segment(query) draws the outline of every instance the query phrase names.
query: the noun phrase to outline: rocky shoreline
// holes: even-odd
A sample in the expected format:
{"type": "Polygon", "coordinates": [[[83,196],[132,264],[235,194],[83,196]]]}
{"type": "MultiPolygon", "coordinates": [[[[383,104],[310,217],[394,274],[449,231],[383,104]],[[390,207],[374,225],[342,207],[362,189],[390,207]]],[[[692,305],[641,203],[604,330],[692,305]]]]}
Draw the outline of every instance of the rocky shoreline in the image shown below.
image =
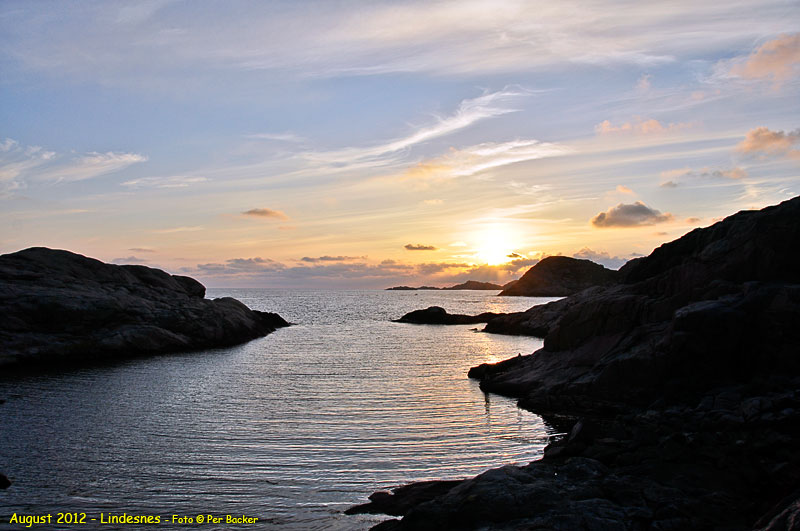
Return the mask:
{"type": "Polygon", "coordinates": [[[253,311],[233,298],[205,299],[205,287],[194,279],[143,266],[109,264],[67,251],[44,248],[32,248],[0,256],[0,359],[0,368],[9,369],[43,370],[55,366],[70,366],[80,362],[105,361],[159,353],[194,350],[235,345],[266,335],[289,323],[275,313],[253,311]]]}
{"type": "Polygon", "coordinates": [[[374,529],[682,529],[799,529],[800,521],[800,289],[800,197],[759,211],[744,211],[657,248],[650,256],[628,262],[613,285],[592,288],[556,302],[488,320],[486,331],[544,336],[544,347],[531,355],[473,368],[469,376],[479,379],[482,390],[519,398],[519,406],[540,414],[574,419],[568,436],[547,446],[543,458],[526,466],[505,466],[452,485],[400,490],[380,495],[360,509],[381,511],[391,499],[403,519],[383,522],[374,529]]]}

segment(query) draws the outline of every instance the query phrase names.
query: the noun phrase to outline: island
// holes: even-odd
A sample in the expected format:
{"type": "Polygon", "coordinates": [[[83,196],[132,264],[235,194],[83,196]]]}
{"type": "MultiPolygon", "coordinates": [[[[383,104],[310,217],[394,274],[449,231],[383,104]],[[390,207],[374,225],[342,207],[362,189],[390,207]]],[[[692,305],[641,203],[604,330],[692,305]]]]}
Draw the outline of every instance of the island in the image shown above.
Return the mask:
{"type": "Polygon", "coordinates": [[[617,271],[608,269],[601,265],[586,259],[579,259],[563,256],[550,256],[544,258],[528,270],[520,279],[509,286],[505,286],[500,296],[522,296],[555,297],[567,296],[591,287],[609,285],[615,283],[617,279],[617,271]]]}
{"type": "Polygon", "coordinates": [[[424,286],[418,287],[398,286],[385,289],[388,291],[401,291],[424,290],[474,290],[499,291],[510,288],[518,280],[512,280],[504,285],[500,285],[488,282],[483,282],[472,280],[465,281],[466,282],[452,286],[439,288],[440,287],[424,286]]]}
{"type": "Polygon", "coordinates": [[[275,313],[254,311],[233,298],[206,299],[204,286],[194,279],[139,265],[113,265],[67,251],[36,247],[0,256],[0,365],[5,371],[11,368],[44,369],[55,366],[70,366],[80,362],[113,360],[142,355],[230,346],[264,336],[290,324],[275,313]]]}
{"type": "Polygon", "coordinates": [[[350,512],[379,512],[403,517],[377,524],[373,530],[513,529],[756,529],[770,531],[795,529],[800,515],[800,310],[800,196],[763,210],[739,212],[709,227],[697,229],[623,266],[613,284],[588,288],[566,298],[521,313],[495,317],[496,331],[535,332],[544,337],[544,347],[532,354],[472,368],[468,376],[479,380],[482,390],[517,398],[519,406],[542,415],[549,423],[562,426],[566,434],[546,447],[542,458],[525,466],[505,466],[462,481],[428,482],[374,494],[368,503],[352,508],[350,512]]]}

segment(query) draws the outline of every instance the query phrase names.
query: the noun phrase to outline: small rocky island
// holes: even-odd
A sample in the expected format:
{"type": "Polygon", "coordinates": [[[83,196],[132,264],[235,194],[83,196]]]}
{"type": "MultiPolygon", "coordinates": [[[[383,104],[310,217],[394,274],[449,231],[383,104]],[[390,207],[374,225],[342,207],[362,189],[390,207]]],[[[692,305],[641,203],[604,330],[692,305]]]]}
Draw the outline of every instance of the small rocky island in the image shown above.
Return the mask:
{"type": "Polygon", "coordinates": [[[569,434],[546,447],[543,458],[526,466],[505,466],[459,482],[426,482],[371,495],[369,503],[351,508],[348,512],[379,512],[404,517],[379,524],[372,529],[391,530],[489,529],[494,530],[539,529],[660,530],[753,529],[772,531],[800,529],[800,223],[799,197],[759,211],[742,211],[707,228],[697,229],[622,267],[614,284],[585,290],[555,302],[488,320],[487,330],[504,333],[524,333],[544,337],[544,347],[532,354],[472,368],[468,376],[478,379],[483,390],[518,398],[520,406],[539,414],[569,434]]]}
{"type": "Polygon", "coordinates": [[[79,361],[110,360],[149,354],[229,346],[261,337],[289,324],[277,314],[252,310],[233,298],[205,299],[205,287],[194,279],[139,265],[113,265],[67,251],[44,248],[32,248],[0,256],[0,368],[27,367],[45,368],[56,365],[70,365],[79,361]]]}
{"type": "Polygon", "coordinates": [[[505,286],[500,296],[521,296],[554,297],[568,296],[591,287],[610,285],[615,283],[617,279],[617,272],[589,260],[579,259],[563,256],[550,256],[543,259],[532,267],[517,281],[510,285],[505,286]]]}

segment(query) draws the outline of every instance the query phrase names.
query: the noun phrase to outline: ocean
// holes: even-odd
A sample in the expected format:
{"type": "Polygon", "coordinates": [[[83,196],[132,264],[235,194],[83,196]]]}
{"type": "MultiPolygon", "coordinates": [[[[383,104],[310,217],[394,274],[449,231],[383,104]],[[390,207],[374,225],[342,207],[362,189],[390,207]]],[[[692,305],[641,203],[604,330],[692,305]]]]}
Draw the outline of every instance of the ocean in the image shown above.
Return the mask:
{"type": "MultiPolygon", "coordinates": [[[[194,518],[200,514],[257,516],[257,524],[206,524],[203,529],[365,529],[388,517],[372,515],[344,516],[341,511],[354,504],[365,503],[370,492],[420,480],[469,477],[496,466],[537,460],[553,432],[539,417],[516,407],[514,400],[484,393],[466,375],[470,367],[539,349],[541,339],[477,333],[483,325],[445,326],[411,325],[390,322],[409,311],[438,304],[452,313],[511,312],[554,299],[498,296],[486,291],[297,291],[262,289],[208,289],[208,297],[234,296],[255,310],[275,311],[295,325],[241,346],[199,352],[164,355],[24,377],[0,377],[0,470],[13,480],[12,488],[0,492],[0,521],[8,522],[10,514],[87,513],[88,527],[110,528],[89,520],[104,515],[159,515],[163,523],[174,515],[194,518]]],[[[76,529],[69,525],[48,528],[76,529]]]]}

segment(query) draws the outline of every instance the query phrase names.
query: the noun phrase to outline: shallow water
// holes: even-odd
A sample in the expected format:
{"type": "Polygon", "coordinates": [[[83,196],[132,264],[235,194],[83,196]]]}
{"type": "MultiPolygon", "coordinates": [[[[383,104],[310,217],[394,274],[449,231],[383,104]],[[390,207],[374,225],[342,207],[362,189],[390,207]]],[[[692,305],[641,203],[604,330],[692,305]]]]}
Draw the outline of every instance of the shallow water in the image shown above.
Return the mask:
{"type": "MultiPolygon", "coordinates": [[[[166,355],[53,374],[0,380],[0,470],[13,479],[13,487],[0,492],[0,521],[7,522],[11,513],[85,512],[91,517],[112,513],[169,515],[232,514],[258,517],[260,523],[239,528],[324,529],[365,529],[386,516],[345,516],[340,512],[352,504],[365,502],[369,493],[416,480],[467,477],[506,463],[526,463],[540,456],[549,434],[540,417],[516,408],[514,400],[482,393],[465,375],[471,366],[533,351],[542,345],[539,339],[477,333],[474,326],[422,326],[389,322],[408,311],[436,304],[458,313],[518,311],[551,299],[504,297],[481,291],[302,291],[209,289],[208,297],[235,296],[254,309],[275,311],[296,325],[238,347],[187,354],[166,355]]],[[[235,529],[236,525],[203,525],[204,529],[235,529]]]]}

